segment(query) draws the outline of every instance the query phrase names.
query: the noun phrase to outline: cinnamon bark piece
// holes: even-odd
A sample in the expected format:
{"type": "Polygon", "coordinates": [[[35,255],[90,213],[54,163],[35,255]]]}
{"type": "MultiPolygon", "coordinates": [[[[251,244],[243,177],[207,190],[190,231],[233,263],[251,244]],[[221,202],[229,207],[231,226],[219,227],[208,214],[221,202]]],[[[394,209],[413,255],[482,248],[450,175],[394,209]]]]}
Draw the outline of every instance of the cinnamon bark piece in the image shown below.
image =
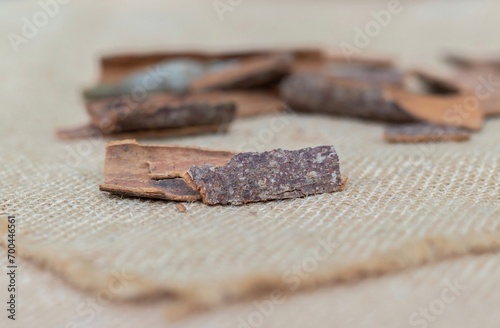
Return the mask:
{"type": "MultiPolygon", "coordinates": [[[[224,122],[229,121],[231,116],[246,117],[284,111],[286,104],[272,91],[254,90],[250,91],[239,91],[213,92],[183,96],[177,96],[169,94],[150,94],[139,104],[128,101],[124,98],[116,98],[112,97],[95,101],[91,101],[87,103],[88,112],[92,114],[92,124],[71,128],[59,129],[56,134],[59,139],[66,140],[99,137],[128,138],[147,138],[170,137],[214,133],[223,133],[227,131],[229,124],[224,122]],[[156,126],[159,122],[154,122],[154,117],[147,116],[148,111],[153,112],[156,105],[160,114],[168,119],[168,115],[161,114],[162,103],[166,107],[182,102],[200,105],[206,103],[211,107],[213,103],[212,112],[221,116],[216,119],[222,123],[142,130],[117,132],[117,123],[121,124],[122,120],[131,120],[134,116],[138,120],[142,120],[143,115],[156,126]],[[228,103],[236,104],[235,115],[229,107],[228,103]],[[95,123],[102,128],[94,127],[95,123]]],[[[209,122],[209,112],[204,112],[205,117],[209,122]]],[[[193,118],[193,124],[196,120],[201,121],[202,117],[193,118]]],[[[145,124],[133,121],[132,125],[145,124]]]]}
{"type": "Polygon", "coordinates": [[[145,198],[158,199],[177,201],[195,201],[200,199],[200,194],[189,186],[182,178],[177,178],[175,179],[156,180],[114,179],[110,180],[106,183],[100,185],[99,189],[113,194],[125,196],[145,198]]]}
{"type": "Polygon", "coordinates": [[[468,96],[471,103],[476,102],[483,112],[484,116],[492,116],[500,114],[500,92],[497,91],[498,85],[500,85],[500,71],[488,66],[485,62],[483,66],[458,66],[456,70],[453,74],[441,75],[436,74],[427,70],[419,69],[408,72],[407,77],[415,76],[424,81],[434,94],[447,94],[460,93],[468,96]]]}
{"type": "Polygon", "coordinates": [[[85,89],[83,95],[86,100],[96,100],[109,97],[124,97],[142,92],[144,93],[165,92],[180,95],[188,93],[191,83],[195,80],[205,75],[225,70],[238,65],[240,61],[239,59],[233,59],[215,60],[208,62],[204,62],[200,60],[184,58],[180,58],[163,61],[126,77],[122,80],[114,83],[100,84],[91,88],[85,89]]]}
{"type": "Polygon", "coordinates": [[[106,84],[114,84],[134,74],[155,66],[159,63],[180,60],[194,61],[198,63],[205,64],[217,61],[237,60],[237,61],[272,55],[278,53],[290,53],[294,55],[293,72],[299,72],[316,71],[323,68],[330,63],[347,63],[351,65],[362,65],[366,67],[394,67],[394,61],[391,57],[372,54],[354,55],[350,57],[348,62],[343,53],[339,52],[332,52],[325,49],[314,47],[275,47],[271,48],[237,48],[221,50],[211,49],[198,49],[194,48],[190,49],[177,49],[159,50],[151,52],[132,52],[106,55],[101,60],[101,77],[100,82],[106,84]]]}
{"type": "Polygon", "coordinates": [[[209,95],[194,95],[183,97],[174,96],[169,94],[151,94],[140,102],[133,102],[123,98],[111,98],[88,103],[86,107],[92,122],[88,125],[72,128],[59,130],[56,135],[62,139],[72,139],[94,137],[114,137],[123,138],[127,137],[140,138],[168,137],[223,132],[227,131],[228,125],[234,118],[236,113],[236,104],[226,97],[213,97],[209,95]]]}
{"type": "Polygon", "coordinates": [[[181,203],[177,203],[176,206],[177,210],[182,213],[186,213],[187,211],[186,207],[181,203]]]}
{"type": "Polygon", "coordinates": [[[55,132],[57,137],[62,140],[68,140],[94,138],[103,138],[101,137],[119,139],[151,139],[163,137],[175,137],[219,133],[226,133],[228,129],[228,125],[224,124],[216,125],[204,125],[189,127],[159,129],[144,131],[134,131],[118,133],[109,133],[101,131],[90,124],[79,126],[72,128],[67,128],[59,129],[55,132]]]}
{"type": "Polygon", "coordinates": [[[206,102],[216,104],[233,102],[236,106],[236,117],[246,117],[269,113],[275,111],[281,111],[285,108],[285,104],[273,90],[246,90],[232,91],[218,91],[196,94],[182,96],[178,96],[166,93],[160,93],[148,95],[141,103],[135,103],[126,98],[120,98],[110,97],[96,101],[91,101],[87,102],[87,108],[90,114],[95,117],[94,124],[102,124],[106,125],[111,120],[106,117],[112,111],[108,108],[113,108],[118,105],[123,104],[130,109],[121,110],[125,112],[118,115],[118,118],[124,117],[127,112],[139,115],[142,115],[141,108],[156,106],[161,107],[162,105],[166,106],[169,104],[182,102],[189,103],[206,102]]]}
{"type": "Polygon", "coordinates": [[[294,74],[283,81],[281,85],[281,94],[283,99],[292,109],[300,111],[308,112],[332,114],[357,117],[365,119],[386,121],[391,122],[416,122],[415,118],[396,106],[385,98],[384,94],[386,83],[375,83],[361,79],[343,78],[332,76],[328,74],[305,73],[303,74],[294,74]]]}
{"type": "Polygon", "coordinates": [[[484,113],[481,106],[471,107],[469,102],[471,95],[455,88],[450,85],[445,87],[443,82],[435,83],[429,88],[430,93],[415,93],[406,89],[406,87],[395,83],[374,83],[366,79],[340,78],[324,74],[297,74],[289,77],[281,84],[281,93],[286,103],[294,109],[300,111],[336,114],[397,123],[408,123],[420,121],[441,125],[458,126],[478,131],[482,126],[484,113]]]}
{"type": "Polygon", "coordinates": [[[342,181],[339,164],[339,157],[332,146],[320,146],[312,148],[306,148],[294,151],[278,149],[261,153],[251,152],[237,154],[223,166],[208,165],[194,166],[187,171],[186,181],[200,192],[203,202],[210,205],[223,204],[240,205],[245,203],[301,197],[315,194],[339,191],[343,189],[345,181],[342,181]]]}
{"type": "Polygon", "coordinates": [[[83,95],[86,100],[93,100],[110,97],[116,97],[133,94],[134,91],[141,90],[149,93],[162,91],[180,94],[187,91],[191,82],[205,73],[206,65],[197,60],[189,59],[172,59],[174,60],[163,61],[154,65],[154,68],[147,68],[142,71],[134,73],[120,81],[114,83],[100,84],[91,88],[85,89],[83,95]]]}
{"type": "Polygon", "coordinates": [[[388,143],[408,143],[431,142],[460,141],[466,141],[470,139],[471,133],[467,130],[459,127],[427,124],[425,123],[415,123],[411,124],[405,124],[389,126],[385,129],[384,138],[388,143]]]}
{"type": "MultiPolygon", "coordinates": [[[[101,83],[109,84],[118,82],[131,75],[142,71],[150,67],[156,66],[158,63],[179,60],[188,60],[203,64],[209,64],[214,62],[227,61],[242,61],[271,55],[279,53],[289,53],[293,54],[295,59],[293,67],[300,70],[321,67],[325,62],[330,61],[329,56],[321,48],[297,47],[292,48],[265,48],[216,50],[198,49],[172,49],[165,51],[160,51],[144,53],[124,53],[117,55],[110,55],[106,56],[101,59],[101,83]]],[[[353,61],[357,61],[357,56],[353,56],[353,61]]]]}
{"type": "Polygon", "coordinates": [[[474,130],[480,130],[483,124],[484,112],[479,106],[475,107],[468,107],[468,97],[471,95],[465,94],[433,95],[431,94],[417,94],[409,92],[402,87],[392,86],[387,86],[384,91],[385,99],[420,121],[438,125],[456,126],[474,130]]]}
{"type": "Polygon", "coordinates": [[[100,189],[115,194],[140,197],[184,201],[200,200],[200,193],[189,186],[181,177],[193,164],[201,163],[220,164],[232,157],[230,152],[214,151],[193,147],[145,145],[140,145],[134,140],[124,140],[107,143],[104,174],[105,183],[100,185],[100,189]],[[159,180],[150,179],[150,167],[149,163],[155,163],[159,167],[158,163],[163,163],[161,171],[154,171],[170,178],[159,180]]]}
{"type": "Polygon", "coordinates": [[[241,89],[252,88],[265,86],[278,81],[284,76],[290,72],[294,57],[290,54],[275,55],[255,58],[252,58],[226,70],[206,75],[194,81],[191,88],[194,91],[241,89]]]}
{"type": "Polygon", "coordinates": [[[234,118],[236,110],[235,103],[227,101],[223,102],[218,101],[204,95],[196,95],[185,97],[178,97],[167,94],[152,94],[140,102],[130,102],[123,98],[111,99],[90,103],[87,106],[87,110],[91,118],[92,125],[107,133],[114,133],[136,131],[145,131],[150,130],[191,126],[225,124],[231,122],[234,118]]]}

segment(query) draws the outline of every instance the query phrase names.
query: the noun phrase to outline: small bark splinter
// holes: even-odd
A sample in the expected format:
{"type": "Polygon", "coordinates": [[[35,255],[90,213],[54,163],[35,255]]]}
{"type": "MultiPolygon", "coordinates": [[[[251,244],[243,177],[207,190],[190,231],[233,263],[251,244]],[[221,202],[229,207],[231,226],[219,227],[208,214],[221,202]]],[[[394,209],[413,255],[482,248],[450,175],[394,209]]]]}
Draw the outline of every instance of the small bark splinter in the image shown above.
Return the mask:
{"type": "Polygon", "coordinates": [[[423,123],[415,123],[413,124],[407,124],[395,125],[387,127],[384,133],[384,139],[390,143],[408,143],[431,142],[435,142],[454,141],[458,142],[462,141],[466,141],[470,139],[471,135],[470,131],[462,128],[451,126],[434,125],[423,123]]]}

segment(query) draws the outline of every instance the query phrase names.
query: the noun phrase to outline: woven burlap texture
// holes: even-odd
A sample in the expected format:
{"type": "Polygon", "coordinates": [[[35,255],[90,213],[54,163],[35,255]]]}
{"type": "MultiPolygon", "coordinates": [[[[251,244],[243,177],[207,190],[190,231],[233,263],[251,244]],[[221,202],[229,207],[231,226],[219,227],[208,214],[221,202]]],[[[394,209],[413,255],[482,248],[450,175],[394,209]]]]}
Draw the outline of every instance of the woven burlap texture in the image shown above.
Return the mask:
{"type": "MultiPolygon", "coordinates": [[[[90,58],[98,49],[131,45],[148,45],[165,41],[160,29],[145,29],[152,36],[148,44],[138,35],[129,39],[118,33],[95,38],[100,27],[108,26],[108,16],[103,15],[93,34],[83,28],[88,20],[75,9],[69,8],[68,13],[57,17],[16,55],[7,42],[0,49],[3,58],[10,59],[0,63],[4,77],[0,82],[2,97],[0,144],[1,210],[17,216],[19,224],[19,250],[44,267],[58,273],[58,278],[89,291],[102,286],[99,282],[121,271],[135,277],[121,295],[125,298],[140,295],[148,291],[171,291],[174,296],[206,285],[207,294],[192,292],[200,298],[217,299],[217,286],[262,277],[280,277],[287,272],[294,278],[297,266],[305,276],[358,262],[367,261],[375,254],[381,254],[431,238],[459,241],[476,232],[480,236],[498,233],[500,215],[499,136],[500,120],[489,120],[482,131],[469,142],[425,145],[387,145],[382,140],[383,125],[346,119],[316,116],[270,116],[242,120],[233,124],[228,134],[172,139],[160,139],[153,142],[198,146],[229,150],[250,149],[262,151],[279,147],[291,149],[320,145],[334,145],[339,155],[343,174],[349,176],[346,191],[291,200],[236,207],[210,207],[197,203],[186,204],[187,213],[179,213],[174,203],[116,197],[100,192],[97,187],[102,181],[105,140],[66,142],[57,141],[54,136],[55,127],[86,121],[85,114],[78,96],[79,90],[96,77],[97,71],[91,64],[81,65],[79,57],[90,58]],[[314,253],[325,249],[325,243],[331,248],[326,258],[317,261],[314,253]],[[49,34],[59,29],[67,31],[71,41],[49,34]],[[45,52],[34,51],[40,46],[45,52]]],[[[18,20],[6,16],[2,23],[6,31],[17,30],[18,20]]],[[[19,17],[32,12],[32,8],[19,9],[19,17]]],[[[180,44],[183,40],[180,34],[171,41],[180,44]]],[[[498,257],[492,257],[489,263],[498,266],[498,257]]]]}
{"type": "Polygon", "coordinates": [[[183,295],[200,286],[208,286],[193,293],[196,301],[219,303],[227,292],[214,286],[261,276],[278,277],[294,271],[297,266],[307,274],[321,273],[326,269],[369,258],[374,254],[393,249],[428,236],[460,236],[473,231],[498,232],[500,210],[497,205],[499,182],[497,173],[498,157],[486,145],[494,139],[496,121],[491,123],[469,143],[432,145],[385,145],[381,138],[381,125],[337,119],[302,116],[259,117],[237,122],[228,135],[203,136],[173,142],[208,147],[241,148],[241,141],[263,131],[271,131],[269,125],[272,120],[280,120],[284,125],[263,148],[287,147],[292,149],[321,144],[335,144],[341,159],[343,172],[350,177],[346,191],[292,200],[235,207],[211,207],[198,203],[187,204],[187,213],[180,213],[173,203],[115,197],[101,192],[96,187],[102,180],[104,141],[64,143],[43,142],[43,138],[18,143],[14,149],[21,149],[27,154],[35,154],[43,149],[43,157],[11,159],[3,172],[3,200],[8,212],[19,216],[20,250],[41,261],[77,286],[91,290],[99,290],[117,269],[136,277],[123,297],[146,296],[160,291],[183,295]],[[329,255],[320,259],[314,255],[321,248],[329,255]]]}

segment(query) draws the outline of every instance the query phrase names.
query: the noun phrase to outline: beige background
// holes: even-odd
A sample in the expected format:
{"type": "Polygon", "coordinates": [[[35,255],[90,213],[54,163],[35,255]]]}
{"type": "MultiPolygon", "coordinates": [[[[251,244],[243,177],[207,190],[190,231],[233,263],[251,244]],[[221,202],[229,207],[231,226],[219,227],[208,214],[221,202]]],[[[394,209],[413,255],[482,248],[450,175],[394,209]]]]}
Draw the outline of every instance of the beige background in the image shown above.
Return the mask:
{"type": "MultiPolygon", "coordinates": [[[[332,143],[339,153],[343,172],[350,177],[346,192],[281,202],[224,208],[208,208],[200,204],[187,204],[188,214],[178,213],[172,203],[110,197],[96,189],[101,180],[105,141],[61,142],[54,138],[54,128],[87,121],[79,95],[81,88],[94,83],[98,76],[98,55],[120,49],[149,49],[171,46],[213,46],[320,44],[335,48],[342,42],[353,43],[353,28],[371,21],[370,11],[387,8],[386,1],[329,2],[325,1],[243,1],[220,20],[210,1],[72,1],[67,4],[16,54],[10,45],[6,34],[21,31],[23,16],[30,17],[40,9],[35,1],[1,1],[0,18],[0,164],[0,206],[18,217],[25,248],[44,248],[69,261],[91,263],[94,275],[122,269],[166,286],[208,285],[258,274],[278,274],[304,262],[317,247],[319,241],[332,234],[338,246],[333,255],[320,265],[325,268],[354,260],[369,258],[375,252],[394,248],[427,235],[455,236],[471,231],[498,231],[500,215],[499,138],[500,120],[489,120],[482,131],[468,143],[424,146],[383,144],[382,125],[346,119],[308,116],[289,117],[284,131],[276,134],[258,150],[280,147],[295,148],[332,143]]],[[[498,314],[500,275],[498,254],[450,261],[393,276],[367,280],[357,284],[327,288],[290,297],[262,322],[261,327],[296,327],[311,326],[408,327],[411,314],[439,299],[447,281],[458,280],[467,287],[429,326],[434,327],[496,327],[500,321],[498,314]]],[[[82,327],[165,327],[238,327],[238,317],[246,318],[256,310],[255,304],[244,302],[170,324],[165,319],[165,310],[175,305],[176,299],[110,305],[82,313],[96,294],[80,292],[63,278],[20,259],[18,320],[13,327],[66,327],[70,322],[82,327]]],[[[496,1],[401,1],[405,9],[363,50],[394,54],[403,66],[426,65],[439,67],[439,55],[449,48],[481,52],[500,48],[498,11],[500,6],[496,1]]],[[[235,122],[230,134],[154,141],[230,149],[236,149],[269,127],[269,116],[235,122]]],[[[0,287],[1,300],[6,299],[3,276],[0,287]]],[[[0,251],[0,260],[5,261],[5,251],[0,251]]]]}

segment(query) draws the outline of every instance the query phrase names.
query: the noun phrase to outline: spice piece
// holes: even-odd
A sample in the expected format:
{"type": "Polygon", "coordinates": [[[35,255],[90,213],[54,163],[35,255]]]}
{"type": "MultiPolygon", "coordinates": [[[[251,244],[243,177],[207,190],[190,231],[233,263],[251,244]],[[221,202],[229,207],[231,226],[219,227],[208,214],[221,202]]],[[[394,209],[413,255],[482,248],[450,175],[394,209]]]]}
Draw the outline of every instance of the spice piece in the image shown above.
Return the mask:
{"type": "Polygon", "coordinates": [[[405,123],[406,122],[416,122],[415,118],[401,109],[385,98],[384,93],[386,83],[378,83],[367,81],[362,78],[358,79],[354,78],[342,78],[323,73],[320,74],[307,73],[303,74],[294,74],[283,81],[281,87],[281,94],[283,99],[292,109],[300,111],[352,116],[366,119],[405,123]]]}
{"type": "MultiPolygon", "coordinates": [[[[102,68],[101,82],[107,84],[116,83],[134,74],[145,70],[149,67],[153,67],[161,63],[166,63],[178,60],[188,60],[204,65],[229,61],[245,61],[254,58],[269,56],[278,53],[291,53],[294,57],[294,61],[293,68],[300,70],[320,67],[325,63],[332,60],[339,61],[345,61],[345,57],[340,54],[330,60],[331,55],[319,48],[308,48],[304,47],[286,48],[274,48],[250,49],[238,48],[228,49],[221,51],[215,51],[195,49],[181,50],[183,49],[171,49],[167,51],[151,53],[133,53],[114,55],[104,57],[101,61],[101,70],[102,68]]],[[[368,62],[376,64],[381,64],[380,59],[366,58],[362,58],[361,62],[368,62]]],[[[360,61],[355,54],[351,59],[354,63],[360,61]]]]}
{"type": "Polygon", "coordinates": [[[456,126],[474,130],[482,129],[484,113],[480,106],[474,107],[469,106],[468,100],[469,94],[457,94],[436,95],[428,94],[417,94],[409,92],[401,87],[393,86],[387,86],[384,91],[385,98],[406,112],[420,121],[438,125],[443,125],[456,126]]]}
{"type": "Polygon", "coordinates": [[[186,181],[193,187],[200,191],[204,203],[212,205],[219,204],[241,205],[246,203],[300,197],[316,194],[342,190],[344,185],[341,176],[338,156],[332,146],[320,146],[293,151],[279,149],[261,153],[252,152],[237,154],[223,166],[207,165],[190,167],[186,175],[186,181]]]}
{"type": "Polygon", "coordinates": [[[182,213],[186,213],[187,211],[186,207],[181,203],[176,203],[176,205],[175,205],[178,211],[182,213]]]}
{"type": "Polygon", "coordinates": [[[199,193],[193,189],[181,178],[176,179],[154,180],[117,179],[108,180],[108,182],[99,186],[99,190],[119,195],[146,198],[180,201],[193,201],[201,199],[199,193]]]}
{"type": "Polygon", "coordinates": [[[232,153],[219,151],[215,151],[192,147],[145,145],[140,145],[134,140],[125,140],[107,143],[104,174],[106,182],[100,186],[100,190],[122,195],[183,201],[191,201],[200,199],[199,192],[187,185],[185,181],[180,177],[184,175],[187,169],[195,163],[204,163],[216,164],[223,163],[231,157],[232,153]],[[157,178],[168,177],[170,179],[155,180],[151,178],[150,163],[163,163],[162,165],[155,164],[157,168],[164,167],[154,171],[157,178]]]}
{"type": "Polygon", "coordinates": [[[476,108],[469,106],[468,102],[470,95],[455,88],[451,85],[445,85],[443,81],[435,81],[430,85],[424,80],[430,93],[419,94],[406,90],[404,86],[392,82],[392,77],[382,83],[379,76],[377,82],[371,82],[375,77],[354,78],[352,74],[349,78],[332,76],[325,73],[319,74],[310,74],[295,74],[286,79],[281,86],[281,94],[287,104],[296,110],[308,112],[326,113],[399,123],[409,123],[421,121],[433,124],[457,126],[477,130],[482,127],[484,113],[480,106],[476,108]]]}
{"type": "Polygon", "coordinates": [[[205,96],[192,96],[184,98],[180,98],[166,94],[153,94],[140,103],[130,103],[122,99],[111,99],[95,102],[88,104],[87,109],[90,116],[92,125],[108,133],[124,132],[184,127],[191,126],[223,124],[231,122],[234,118],[236,110],[235,104],[231,102],[222,102],[211,99],[205,96]]]}
{"type": "Polygon", "coordinates": [[[389,126],[385,129],[384,138],[388,143],[408,143],[431,142],[458,141],[465,141],[470,139],[471,133],[467,130],[459,127],[438,125],[434,125],[423,123],[415,123],[413,124],[405,124],[389,126]]]}
{"type": "Polygon", "coordinates": [[[156,63],[153,68],[149,67],[142,71],[133,74],[116,83],[100,84],[84,91],[84,99],[89,100],[111,97],[116,97],[133,94],[139,90],[150,93],[155,92],[168,92],[178,94],[185,93],[188,89],[190,84],[193,80],[202,76],[205,72],[206,68],[204,64],[197,60],[187,59],[175,59],[156,63]]]}
{"type": "Polygon", "coordinates": [[[63,139],[87,138],[91,136],[102,136],[142,138],[149,138],[171,136],[181,136],[208,133],[227,132],[228,124],[235,118],[236,106],[228,97],[205,95],[195,95],[180,97],[167,94],[152,94],[139,103],[129,102],[123,98],[109,98],[88,103],[87,110],[91,118],[91,124],[76,128],[62,129],[57,132],[58,137],[63,139]]]}
{"type": "Polygon", "coordinates": [[[285,75],[289,73],[291,69],[293,61],[293,56],[289,54],[276,55],[256,58],[252,58],[226,70],[206,75],[192,82],[192,90],[197,91],[219,90],[252,88],[266,86],[278,81],[285,75]]]}
{"type": "Polygon", "coordinates": [[[57,129],[56,135],[59,139],[64,140],[96,138],[106,137],[111,138],[119,138],[123,139],[127,138],[148,139],[163,137],[174,137],[196,135],[204,134],[223,133],[227,132],[228,128],[228,124],[214,125],[204,125],[188,127],[173,128],[159,129],[143,131],[135,131],[116,133],[106,133],[96,128],[90,124],[86,124],[86,125],[70,128],[57,129]]]}
{"type": "Polygon", "coordinates": [[[120,81],[114,83],[100,84],[84,91],[84,98],[87,100],[96,100],[111,97],[123,97],[136,94],[138,90],[149,94],[157,92],[162,92],[180,95],[188,93],[191,83],[195,80],[207,74],[219,72],[238,65],[240,61],[239,59],[234,59],[214,60],[209,62],[205,62],[199,59],[179,58],[162,61],[141,71],[134,73],[120,81]]]}

